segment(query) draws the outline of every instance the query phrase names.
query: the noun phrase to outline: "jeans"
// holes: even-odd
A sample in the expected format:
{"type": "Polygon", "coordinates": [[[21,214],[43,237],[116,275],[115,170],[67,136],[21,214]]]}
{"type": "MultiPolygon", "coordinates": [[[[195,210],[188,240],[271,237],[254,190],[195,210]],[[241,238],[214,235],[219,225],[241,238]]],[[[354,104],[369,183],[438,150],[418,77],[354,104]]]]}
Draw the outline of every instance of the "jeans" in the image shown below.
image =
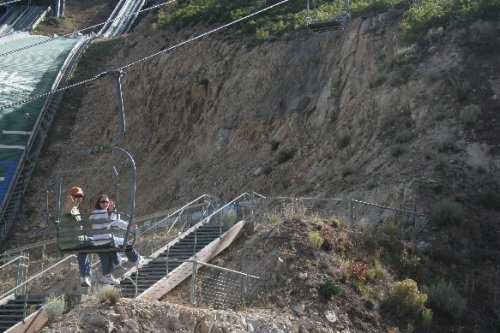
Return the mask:
{"type": "MultiPolygon", "coordinates": [[[[98,253],[101,262],[102,274],[106,275],[110,274],[114,272],[114,265],[118,265],[120,262],[120,260],[118,252],[104,252],[98,253]]],[[[139,253],[133,248],[128,246],[125,250],[125,254],[129,261],[130,262],[136,262],[139,258],[139,253]]],[[[114,240],[116,246],[123,246],[123,238],[115,237],[114,240]]]]}
{"type": "Polygon", "coordinates": [[[90,277],[91,273],[91,265],[88,253],[77,253],[77,258],[80,274],[83,277],[90,277]]]}

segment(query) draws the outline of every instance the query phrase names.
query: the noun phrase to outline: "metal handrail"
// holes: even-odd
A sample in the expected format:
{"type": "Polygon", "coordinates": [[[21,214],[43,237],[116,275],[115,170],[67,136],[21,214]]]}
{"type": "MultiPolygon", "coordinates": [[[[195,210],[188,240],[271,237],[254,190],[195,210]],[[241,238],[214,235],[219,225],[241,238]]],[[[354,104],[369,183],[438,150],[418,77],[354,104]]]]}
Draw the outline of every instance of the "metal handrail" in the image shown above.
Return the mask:
{"type": "MultiPolygon", "coordinates": [[[[199,197],[195,199],[171,213],[164,218],[148,228],[142,232],[141,232],[140,236],[145,235],[143,234],[147,233],[162,223],[163,223],[173,216],[179,213],[181,213],[187,208],[191,206],[195,203],[205,198],[214,199],[213,195],[208,194],[204,194],[199,197]]],[[[169,230],[170,231],[175,223],[174,221],[174,223],[169,230]]]]}
{"type": "Polygon", "coordinates": [[[0,296],[0,300],[7,296],[18,289],[26,285],[30,282],[36,279],[45,273],[49,271],[59,265],[69,260],[69,259],[76,258],[76,255],[69,255],[69,256],[63,259],[51,266],[33,276],[24,282],[20,284],[1,295],[0,296]]]}
{"type": "Polygon", "coordinates": [[[0,265],[0,269],[2,269],[14,262],[18,260],[27,259],[29,260],[29,257],[23,256],[19,256],[15,258],[1,266],[0,265]]]}

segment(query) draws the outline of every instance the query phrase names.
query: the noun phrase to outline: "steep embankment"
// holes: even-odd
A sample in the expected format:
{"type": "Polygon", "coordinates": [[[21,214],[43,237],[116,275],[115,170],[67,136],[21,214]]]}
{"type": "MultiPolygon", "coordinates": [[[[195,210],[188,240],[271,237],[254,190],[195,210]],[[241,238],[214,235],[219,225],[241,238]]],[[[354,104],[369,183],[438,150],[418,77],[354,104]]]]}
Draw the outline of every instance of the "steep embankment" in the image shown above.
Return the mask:
{"type": "MultiPolygon", "coordinates": [[[[419,271],[422,282],[429,283],[436,276],[451,278],[469,294],[469,304],[491,319],[491,296],[497,288],[492,267],[498,265],[496,238],[497,212],[484,209],[479,199],[483,189],[497,190],[499,182],[499,65],[494,54],[466,55],[454,42],[454,38],[435,32],[422,47],[405,48],[398,32],[398,16],[393,14],[353,20],[345,31],[320,34],[297,32],[260,44],[231,30],[204,38],[126,69],[123,85],[128,125],[128,130],[121,143],[136,159],[138,169],[137,206],[139,215],[183,203],[205,192],[216,194],[227,200],[244,191],[256,191],[268,195],[345,196],[428,213],[442,197],[451,197],[462,203],[465,209],[462,221],[430,225],[420,240],[412,244],[429,266],[419,271]],[[459,112],[472,103],[480,105],[482,112],[473,123],[465,123],[459,112]]],[[[33,179],[16,226],[16,232],[29,230],[31,225],[43,223],[44,182],[60,165],[61,157],[78,148],[111,140],[117,127],[114,81],[107,77],[68,93],[33,179]]],[[[194,36],[204,29],[151,31],[152,17],[145,17],[132,34],[119,40],[97,44],[86,55],[87,66],[80,69],[79,78],[86,78],[105,69],[117,68],[194,36]],[[99,53],[111,56],[108,62],[99,57],[99,53]]],[[[92,179],[83,179],[89,195],[104,190],[92,179]]],[[[470,312],[467,320],[480,323],[479,315],[470,312]]],[[[30,236],[16,242],[26,242],[30,236]]]]}
{"type": "MultiPolygon", "coordinates": [[[[462,107],[454,82],[465,64],[460,52],[453,44],[421,50],[404,49],[394,22],[381,15],[375,18],[353,20],[345,32],[318,34],[300,33],[257,45],[250,39],[241,38],[233,31],[213,35],[126,69],[123,81],[128,127],[128,131],[122,143],[133,155],[138,163],[138,213],[147,213],[183,202],[203,192],[219,194],[228,199],[244,191],[257,191],[266,194],[314,195],[330,197],[344,195],[391,205],[428,212],[434,199],[428,195],[437,184],[440,192],[448,194],[454,190],[447,185],[459,186],[476,193],[483,180],[494,177],[499,163],[490,136],[480,143],[474,143],[457,119],[457,114],[462,107]],[[457,150],[438,147],[450,142],[457,150]],[[482,167],[482,173],[470,175],[478,167],[482,167]]],[[[53,138],[57,143],[48,147],[52,157],[43,157],[38,164],[56,171],[58,164],[54,157],[76,148],[108,140],[113,137],[117,127],[116,113],[117,105],[112,79],[102,79],[80,89],[85,95],[80,106],[71,100],[61,112],[67,118],[76,117],[64,125],[65,138],[53,138]]],[[[133,34],[114,44],[117,55],[101,68],[115,68],[184,40],[197,32],[150,31],[150,20],[145,19],[133,34]]],[[[48,174],[38,173],[34,180],[35,185],[48,174]]],[[[38,202],[28,198],[25,208],[31,210],[29,202],[38,202]]]]}

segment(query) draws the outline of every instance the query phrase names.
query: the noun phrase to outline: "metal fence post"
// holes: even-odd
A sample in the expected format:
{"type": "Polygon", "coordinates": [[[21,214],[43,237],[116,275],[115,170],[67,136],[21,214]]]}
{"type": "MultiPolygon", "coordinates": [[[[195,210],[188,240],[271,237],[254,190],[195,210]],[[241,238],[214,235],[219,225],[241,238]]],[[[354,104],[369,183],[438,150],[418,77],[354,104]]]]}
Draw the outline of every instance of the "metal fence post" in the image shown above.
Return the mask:
{"type": "Polygon", "coordinates": [[[197,262],[195,261],[193,261],[192,277],[191,294],[191,303],[192,305],[196,305],[196,289],[197,271],[197,262]]]}
{"type": "Polygon", "coordinates": [[[354,230],[354,203],[352,199],[350,199],[349,202],[349,220],[351,227],[352,230],[354,230]]]}

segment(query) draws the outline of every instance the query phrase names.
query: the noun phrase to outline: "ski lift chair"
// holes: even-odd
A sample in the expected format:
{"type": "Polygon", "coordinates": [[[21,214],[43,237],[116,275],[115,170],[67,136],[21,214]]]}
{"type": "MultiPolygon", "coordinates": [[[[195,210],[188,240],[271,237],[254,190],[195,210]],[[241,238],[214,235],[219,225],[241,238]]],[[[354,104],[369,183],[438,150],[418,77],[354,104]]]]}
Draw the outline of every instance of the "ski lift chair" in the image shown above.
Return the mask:
{"type": "MultiPolygon", "coordinates": [[[[117,147],[105,147],[99,146],[82,150],[68,157],[63,169],[58,174],[56,194],[57,192],[55,219],[58,247],[63,252],[82,252],[86,253],[101,252],[121,252],[134,245],[136,234],[131,230],[134,220],[136,180],[136,170],[135,163],[131,155],[124,149],[117,147]],[[107,218],[89,220],[90,214],[70,215],[65,212],[63,206],[65,202],[66,194],[63,184],[64,178],[69,175],[89,173],[95,178],[96,170],[103,173],[106,169],[111,172],[106,179],[112,178],[114,190],[113,194],[116,201],[116,214],[118,218],[127,220],[128,224],[127,229],[123,230],[113,226],[114,220],[107,218]],[[72,161],[82,156],[88,158],[97,157],[105,155],[121,156],[127,163],[117,161],[121,166],[128,165],[131,177],[130,182],[129,207],[128,211],[121,211],[120,196],[119,190],[120,182],[118,170],[118,165],[104,165],[100,167],[76,168],[68,168],[72,161]],[[123,237],[124,241],[119,247],[115,242],[115,236],[123,237]]],[[[79,183],[85,184],[84,177],[80,177],[79,183]]]]}

